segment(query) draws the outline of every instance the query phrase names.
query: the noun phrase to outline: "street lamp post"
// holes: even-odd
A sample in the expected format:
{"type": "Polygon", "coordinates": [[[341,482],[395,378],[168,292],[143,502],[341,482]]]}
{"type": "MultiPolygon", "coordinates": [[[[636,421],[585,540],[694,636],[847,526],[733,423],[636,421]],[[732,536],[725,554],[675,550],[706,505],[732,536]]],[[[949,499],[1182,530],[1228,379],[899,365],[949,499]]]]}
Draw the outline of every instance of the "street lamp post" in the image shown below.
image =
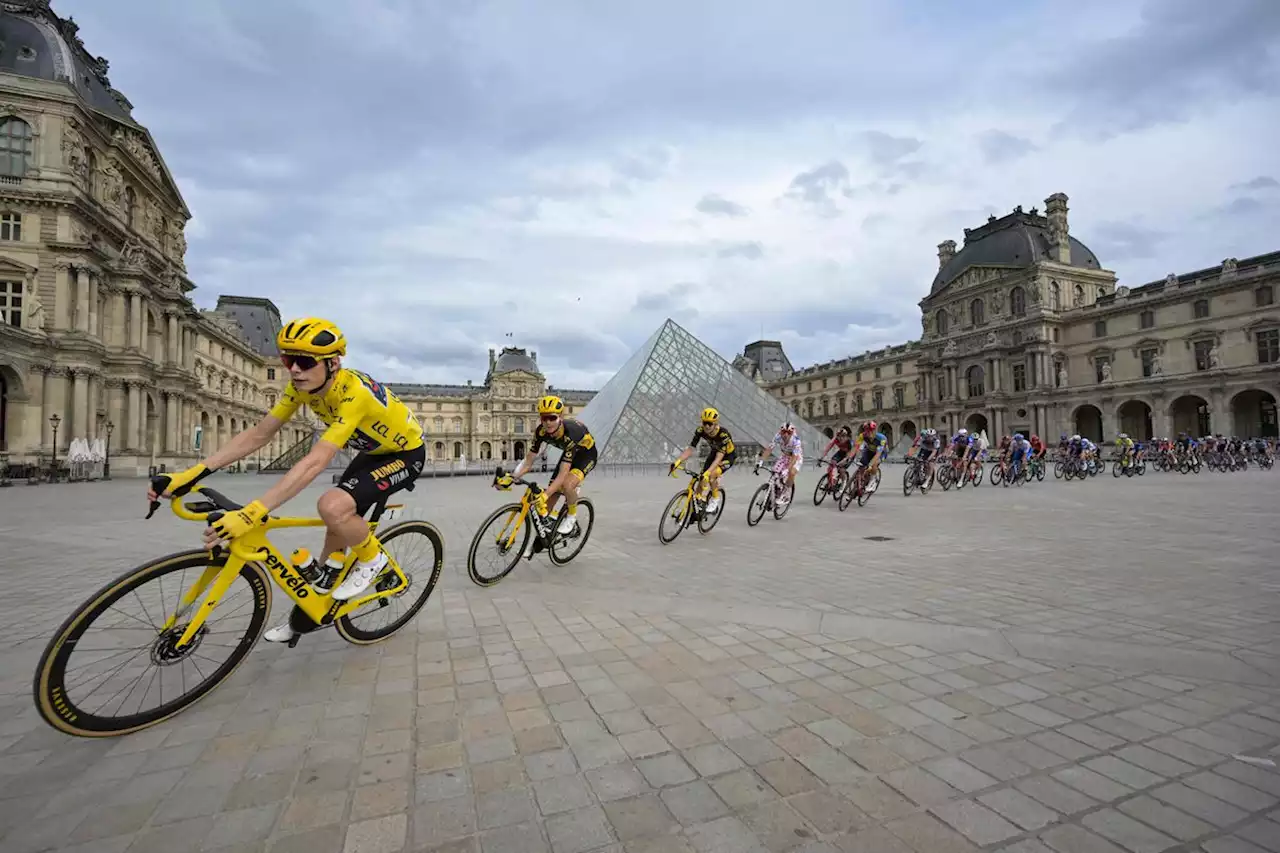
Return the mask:
{"type": "Polygon", "coordinates": [[[52,430],[52,442],[53,446],[52,453],[51,476],[51,482],[57,482],[57,435],[59,426],[61,422],[61,418],[55,413],[50,416],[49,420],[52,430]]]}
{"type": "Polygon", "coordinates": [[[108,419],[104,426],[106,438],[103,479],[110,480],[110,448],[111,436],[114,429],[114,423],[108,419]]]}

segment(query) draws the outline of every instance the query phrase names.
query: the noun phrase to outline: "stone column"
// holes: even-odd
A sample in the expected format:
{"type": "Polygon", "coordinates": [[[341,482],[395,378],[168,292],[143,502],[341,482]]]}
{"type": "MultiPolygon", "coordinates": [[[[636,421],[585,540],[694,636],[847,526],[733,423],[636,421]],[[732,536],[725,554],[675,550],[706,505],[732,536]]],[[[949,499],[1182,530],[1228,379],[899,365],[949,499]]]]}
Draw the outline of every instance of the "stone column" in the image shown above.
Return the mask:
{"type": "Polygon", "coordinates": [[[75,268],[76,276],[76,306],[74,327],[76,331],[89,332],[90,310],[89,299],[90,283],[90,274],[87,268],[81,266],[75,268]]]}
{"type": "Polygon", "coordinates": [[[99,282],[99,276],[91,273],[88,277],[89,288],[88,299],[88,331],[91,336],[96,337],[100,336],[100,320],[98,308],[99,282]]]}
{"type": "Polygon", "coordinates": [[[168,345],[167,362],[171,365],[176,367],[180,364],[179,357],[180,347],[178,322],[176,314],[170,314],[167,316],[168,324],[168,345]]]}
{"type": "Polygon", "coordinates": [[[128,403],[127,438],[127,444],[131,449],[140,450],[144,447],[142,441],[144,435],[143,414],[141,402],[141,388],[139,383],[135,381],[126,382],[128,403]]]}
{"type": "Polygon", "coordinates": [[[180,416],[180,403],[177,393],[167,393],[166,398],[165,427],[164,432],[165,437],[164,444],[165,452],[172,453],[176,452],[178,443],[178,420],[180,416]]]}
{"type": "Polygon", "coordinates": [[[65,369],[54,367],[45,372],[43,379],[43,386],[40,433],[42,437],[40,445],[42,451],[48,451],[52,449],[52,429],[49,419],[53,414],[57,414],[64,421],[63,428],[66,429],[66,410],[64,398],[65,390],[65,369]]]}
{"type": "Polygon", "coordinates": [[[116,378],[106,383],[107,403],[107,418],[113,425],[112,439],[117,448],[121,447],[125,439],[125,431],[126,425],[122,382],[116,378]]]}
{"type": "Polygon", "coordinates": [[[72,438],[86,438],[88,418],[88,376],[81,368],[72,372],[72,422],[65,424],[64,428],[72,438]]]}
{"type": "Polygon", "coordinates": [[[86,412],[86,427],[84,437],[91,443],[97,436],[97,415],[100,399],[100,386],[101,377],[90,373],[87,377],[88,388],[86,412]]]}
{"type": "Polygon", "coordinates": [[[130,304],[130,340],[128,345],[136,349],[141,350],[143,346],[143,324],[142,297],[139,292],[135,291],[129,294],[130,304]]]}

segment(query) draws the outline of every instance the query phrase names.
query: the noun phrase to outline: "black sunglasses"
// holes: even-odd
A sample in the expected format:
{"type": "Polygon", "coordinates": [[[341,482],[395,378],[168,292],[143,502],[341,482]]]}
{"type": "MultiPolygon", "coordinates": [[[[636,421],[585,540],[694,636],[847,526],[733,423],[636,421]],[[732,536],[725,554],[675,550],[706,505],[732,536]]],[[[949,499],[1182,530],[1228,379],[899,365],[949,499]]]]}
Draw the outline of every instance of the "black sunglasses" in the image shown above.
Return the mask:
{"type": "Polygon", "coordinates": [[[287,369],[291,369],[295,365],[304,370],[310,370],[317,366],[320,360],[308,355],[294,355],[281,353],[280,358],[282,363],[287,369]]]}

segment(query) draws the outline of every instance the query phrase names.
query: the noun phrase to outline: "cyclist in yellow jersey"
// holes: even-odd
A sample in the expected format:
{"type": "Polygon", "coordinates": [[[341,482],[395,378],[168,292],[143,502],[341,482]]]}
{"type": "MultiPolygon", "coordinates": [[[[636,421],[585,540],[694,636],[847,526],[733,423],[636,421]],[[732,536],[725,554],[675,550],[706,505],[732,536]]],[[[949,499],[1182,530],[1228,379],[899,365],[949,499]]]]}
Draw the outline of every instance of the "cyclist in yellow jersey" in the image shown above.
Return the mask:
{"type": "MultiPolygon", "coordinates": [[[[292,380],[279,403],[257,424],[240,433],[203,462],[181,472],[167,475],[163,493],[180,497],[210,473],[246,457],[267,445],[300,406],[307,405],[328,427],[309,452],[258,500],[226,515],[205,529],[206,546],[211,548],[218,539],[232,539],[262,523],[264,517],[298,494],[325,470],[343,446],[358,452],[335,486],[321,495],[317,510],[327,527],[324,548],[329,567],[342,566],[345,549],[352,548],[358,560],[342,584],[331,593],[336,600],[347,600],[365,591],[386,565],[387,559],[362,516],[381,498],[412,486],[426,461],[421,426],[406,406],[389,389],[362,373],[340,366],[347,349],[344,335],[331,321],[306,317],[286,324],[277,335],[277,348],[292,380]]],[[[280,642],[291,640],[295,632],[286,624],[266,632],[266,640],[280,642]]],[[[148,499],[158,497],[149,487],[148,499]]]]}

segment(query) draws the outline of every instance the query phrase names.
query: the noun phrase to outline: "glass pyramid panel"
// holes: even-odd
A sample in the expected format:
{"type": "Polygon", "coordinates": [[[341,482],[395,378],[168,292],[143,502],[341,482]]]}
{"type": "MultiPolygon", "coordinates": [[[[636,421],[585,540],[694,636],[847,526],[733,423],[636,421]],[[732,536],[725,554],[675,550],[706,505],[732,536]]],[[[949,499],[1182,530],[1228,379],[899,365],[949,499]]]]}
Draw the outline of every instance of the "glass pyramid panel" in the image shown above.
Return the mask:
{"type": "Polygon", "coordinates": [[[827,440],[816,430],[730,365],[725,359],[669,318],[600,390],[580,416],[597,439],[600,464],[651,463],[669,462],[688,445],[704,407],[713,406],[720,411],[722,424],[733,434],[741,459],[750,459],[771,441],[781,423],[789,418],[796,424],[807,455],[812,458],[825,447],[827,440]]]}

